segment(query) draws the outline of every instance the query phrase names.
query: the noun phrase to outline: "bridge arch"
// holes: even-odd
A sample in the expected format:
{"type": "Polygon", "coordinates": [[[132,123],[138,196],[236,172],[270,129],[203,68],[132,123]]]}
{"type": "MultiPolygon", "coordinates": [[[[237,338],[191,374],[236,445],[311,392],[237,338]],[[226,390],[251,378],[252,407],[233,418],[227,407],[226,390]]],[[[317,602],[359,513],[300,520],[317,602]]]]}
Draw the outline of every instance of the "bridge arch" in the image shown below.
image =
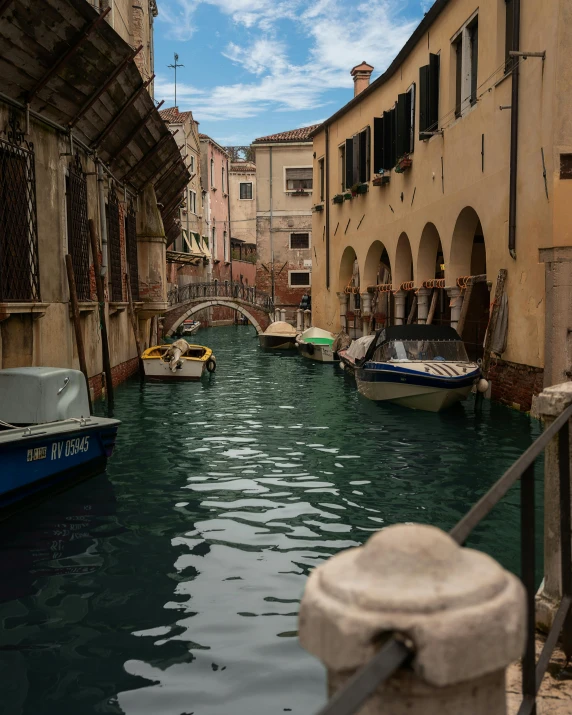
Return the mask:
{"type": "Polygon", "coordinates": [[[164,321],[164,335],[170,337],[185,320],[194,314],[211,307],[217,306],[228,307],[238,312],[249,320],[259,335],[273,322],[271,316],[262,310],[258,310],[260,321],[255,318],[252,310],[247,309],[241,302],[230,299],[218,298],[213,298],[196,301],[184,305],[182,312],[180,306],[173,310],[167,312],[164,321]],[[261,324],[267,321],[266,325],[261,324]]]}

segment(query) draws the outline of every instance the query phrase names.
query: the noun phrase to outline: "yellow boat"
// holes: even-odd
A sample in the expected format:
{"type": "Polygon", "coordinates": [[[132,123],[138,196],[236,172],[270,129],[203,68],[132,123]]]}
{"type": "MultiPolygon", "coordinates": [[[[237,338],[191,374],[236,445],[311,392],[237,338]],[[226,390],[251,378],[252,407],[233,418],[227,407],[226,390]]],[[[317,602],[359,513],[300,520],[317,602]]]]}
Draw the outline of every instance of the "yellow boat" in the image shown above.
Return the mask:
{"type": "Polygon", "coordinates": [[[214,372],[216,368],[216,360],[210,348],[204,346],[188,344],[185,340],[180,339],[171,344],[153,346],[144,351],[142,359],[146,379],[156,381],[184,381],[199,380],[205,371],[214,372]]]}

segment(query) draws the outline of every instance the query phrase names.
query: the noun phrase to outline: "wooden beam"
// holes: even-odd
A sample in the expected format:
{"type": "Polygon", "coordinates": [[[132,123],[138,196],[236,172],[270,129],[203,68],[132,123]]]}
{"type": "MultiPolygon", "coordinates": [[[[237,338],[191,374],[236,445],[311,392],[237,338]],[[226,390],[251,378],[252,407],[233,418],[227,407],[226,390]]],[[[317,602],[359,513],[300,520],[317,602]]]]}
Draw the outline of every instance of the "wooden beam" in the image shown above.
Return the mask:
{"type": "Polygon", "coordinates": [[[142,157],[128,172],[123,178],[123,181],[126,183],[134,173],[140,169],[149,159],[152,156],[172,137],[179,131],[177,130],[172,134],[169,132],[165,135],[142,157]]]}
{"type": "Polygon", "coordinates": [[[149,111],[137,125],[133,131],[122,141],[120,147],[114,154],[109,157],[108,162],[111,164],[121,154],[123,150],[129,146],[129,145],[137,135],[144,127],[157,108],[158,111],[165,101],[163,99],[156,107],[152,107],[149,111]]]}
{"type": "Polygon", "coordinates": [[[417,306],[417,297],[418,296],[414,295],[411,308],[408,317],[407,321],[407,325],[408,325],[412,324],[414,319],[417,306]]]}
{"type": "Polygon", "coordinates": [[[0,0],[0,17],[8,7],[13,1],[14,0],[0,0]]]}
{"type": "Polygon", "coordinates": [[[125,278],[127,290],[129,309],[129,314],[133,332],[137,351],[140,379],[142,380],[144,376],[144,371],[143,362],[141,357],[142,353],[140,344],[139,335],[132,297],[132,293],[129,274],[125,274],[125,278]]]}
{"type": "Polygon", "coordinates": [[[72,259],[71,255],[66,254],[65,259],[72,311],[72,315],[80,368],[85,377],[87,390],[90,415],[93,414],[93,411],[89,389],[89,379],[86,362],[80,314],[72,259]]]}
{"type": "Polygon", "coordinates": [[[143,48],[141,44],[137,49],[132,51],[117,67],[111,75],[106,81],[84,104],[69,123],[68,127],[73,128],[77,122],[93,105],[109,87],[115,80],[118,76],[143,48]]]}
{"type": "Polygon", "coordinates": [[[457,326],[457,331],[460,337],[462,336],[472,294],[474,282],[469,282],[465,291],[459,319],[457,326]]]}
{"type": "Polygon", "coordinates": [[[93,149],[98,149],[103,141],[113,129],[123,116],[128,109],[151,83],[156,75],[154,75],[139,87],[127,101],[108,125],[103,130],[93,144],[93,149]]]}
{"type": "Polygon", "coordinates": [[[481,369],[483,376],[487,378],[490,362],[492,337],[495,331],[500,307],[500,303],[504,290],[507,274],[507,269],[500,269],[498,273],[494,299],[487,329],[485,340],[483,359],[481,369]]]}
{"type": "Polygon", "coordinates": [[[428,316],[426,322],[428,325],[432,324],[436,308],[438,296],[438,289],[434,289],[433,292],[429,311],[428,316]]]}
{"type": "Polygon", "coordinates": [[[76,53],[79,48],[88,37],[106,17],[112,11],[110,6],[105,11],[100,14],[83,29],[74,42],[68,49],[44,75],[27,95],[27,104],[31,103],[31,101],[37,94],[69,59],[76,53]]]}

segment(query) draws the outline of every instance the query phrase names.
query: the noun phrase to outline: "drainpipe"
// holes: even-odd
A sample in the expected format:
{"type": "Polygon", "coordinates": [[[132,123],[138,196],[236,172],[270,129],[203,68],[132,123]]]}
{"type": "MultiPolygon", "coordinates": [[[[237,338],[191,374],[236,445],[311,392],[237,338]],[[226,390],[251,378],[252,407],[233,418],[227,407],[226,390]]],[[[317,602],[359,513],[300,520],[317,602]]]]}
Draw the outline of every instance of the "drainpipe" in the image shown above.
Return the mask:
{"type": "Polygon", "coordinates": [[[108,262],[107,242],[107,227],[105,207],[104,182],[104,176],[102,163],[98,161],[97,170],[97,178],[99,198],[100,220],[100,226],[102,246],[102,255],[100,275],[104,278],[107,274],[108,262]]]}
{"type": "Polygon", "coordinates": [[[329,126],[326,126],[325,133],[325,159],[324,163],[325,179],[325,214],[326,264],[326,287],[328,291],[330,288],[330,247],[329,224],[329,207],[330,203],[329,198],[329,126]]]}
{"type": "Polygon", "coordinates": [[[274,264],[273,230],[273,166],[272,145],[269,149],[270,175],[270,182],[269,186],[270,196],[270,217],[269,215],[270,223],[270,247],[271,269],[271,294],[273,305],[275,302],[275,287],[274,264]]]}
{"type": "MultiPolygon", "coordinates": [[[[511,105],[511,130],[510,163],[509,204],[509,241],[508,245],[510,256],[516,260],[516,219],[517,197],[517,176],[518,142],[519,96],[519,57],[513,57],[511,105]]],[[[513,49],[517,51],[520,49],[520,0],[513,0],[514,8],[513,49]]]]}

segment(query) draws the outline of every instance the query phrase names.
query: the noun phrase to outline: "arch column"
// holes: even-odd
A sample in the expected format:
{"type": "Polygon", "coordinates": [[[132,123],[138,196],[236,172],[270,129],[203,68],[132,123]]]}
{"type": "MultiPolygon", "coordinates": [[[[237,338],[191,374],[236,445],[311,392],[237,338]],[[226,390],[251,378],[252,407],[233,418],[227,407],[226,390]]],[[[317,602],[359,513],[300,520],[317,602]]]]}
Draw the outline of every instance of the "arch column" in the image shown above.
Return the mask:
{"type": "Polygon", "coordinates": [[[347,333],[347,319],[348,295],[344,292],[338,292],[337,295],[339,300],[340,306],[340,316],[341,330],[347,333]]]}
{"type": "Polygon", "coordinates": [[[361,294],[362,318],[362,333],[364,337],[370,334],[371,318],[371,313],[372,295],[367,291],[361,294]]]}
{"type": "Polygon", "coordinates": [[[447,288],[447,294],[450,298],[451,318],[450,325],[456,330],[458,325],[463,301],[463,297],[460,288],[456,287],[451,288],[447,288]]]}
{"type": "Polygon", "coordinates": [[[405,314],[407,291],[403,290],[399,290],[394,293],[395,307],[395,325],[403,325],[406,317],[405,314]]]}
{"type": "Polygon", "coordinates": [[[417,322],[420,324],[425,324],[428,316],[429,306],[429,298],[432,292],[431,289],[425,288],[420,288],[417,293],[417,299],[418,297],[417,305],[418,317],[417,322]]]}

